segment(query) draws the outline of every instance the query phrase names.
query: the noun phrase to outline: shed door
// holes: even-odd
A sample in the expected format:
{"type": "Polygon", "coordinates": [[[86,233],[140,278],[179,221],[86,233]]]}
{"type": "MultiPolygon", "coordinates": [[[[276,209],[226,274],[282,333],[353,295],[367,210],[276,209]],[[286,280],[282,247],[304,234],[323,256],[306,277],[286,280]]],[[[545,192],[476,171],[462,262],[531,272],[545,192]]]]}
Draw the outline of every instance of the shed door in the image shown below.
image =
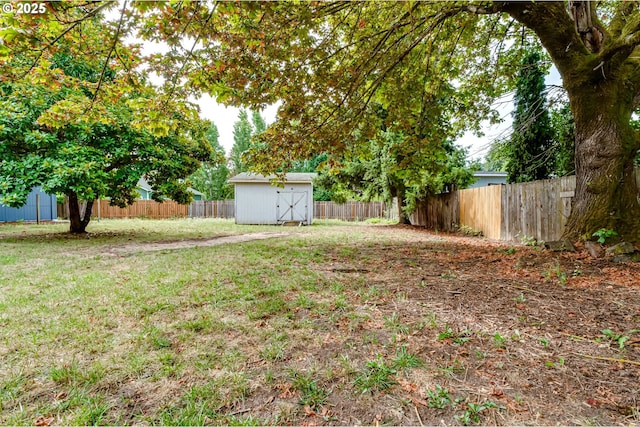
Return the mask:
{"type": "Polygon", "coordinates": [[[308,195],[307,191],[279,191],[277,193],[277,222],[280,224],[290,221],[297,222],[308,223],[308,208],[307,203],[308,195]]]}

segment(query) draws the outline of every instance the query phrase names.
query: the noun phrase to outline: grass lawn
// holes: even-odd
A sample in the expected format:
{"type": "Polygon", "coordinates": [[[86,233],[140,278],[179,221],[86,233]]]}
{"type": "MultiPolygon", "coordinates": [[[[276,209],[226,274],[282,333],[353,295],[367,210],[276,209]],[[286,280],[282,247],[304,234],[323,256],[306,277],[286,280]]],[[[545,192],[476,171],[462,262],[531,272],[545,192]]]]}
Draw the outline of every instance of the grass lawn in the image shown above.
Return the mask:
{"type": "Polygon", "coordinates": [[[480,239],[440,235],[406,227],[328,222],[308,227],[237,226],[226,220],[105,220],[91,223],[86,237],[67,235],[68,224],[32,225],[0,225],[0,425],[69,425],[140,424],[183,425],[508,424],[619,424],[640,422],[637,397],[640,386],[640,269],[637,265],[604,263],[574,254],[560,254],[480,239]]]}

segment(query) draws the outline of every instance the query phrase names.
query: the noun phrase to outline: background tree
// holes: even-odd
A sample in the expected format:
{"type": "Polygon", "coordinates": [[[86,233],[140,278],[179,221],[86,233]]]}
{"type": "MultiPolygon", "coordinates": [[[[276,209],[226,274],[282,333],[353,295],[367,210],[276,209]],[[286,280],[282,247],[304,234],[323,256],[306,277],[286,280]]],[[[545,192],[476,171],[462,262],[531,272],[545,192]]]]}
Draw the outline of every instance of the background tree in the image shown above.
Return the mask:
{"type": "Polygon", "coordinates": [[[251,119],[253,127],[252,135],[256,135],[260,134],[266,130],[267,126],[265,121],[260,112],[256,111],[252,111],[251,114],[251,119]]]}
{"type": "Polygon", "coordinates": [[[397,198],[399,224],[410,224],[409,216],[415,209],[418,202],[433,195],[466,187],[474,181],[473,173],[478,167],[466,163],[466,151],[447,141],[429,155],[425,153],[408,153],[404,151],[407,145],[404,141],[406,137],[401,133],[388,130],[381,132],[365,146],[361,144],[357,152],[344,155],[333,169],[324,169],[315,183],[330,194],[333,201],[342,203],[350,199],[369,201],[382,200],[390,204],[397,198]]]}
{"type": "MultiPolygon", "coordinates": [[[[550,164],[552,173],[556,176],[562,177],[575,174],[575,127],[571,110],[568,102],[561,100],[556,100],[552,108],[550,108],[550,117],[551,129],[553,136],[552,147],[549,149],[551,154],[550,164]]],[[[485,170],[506,172],[509,158],[512,153],[509,139],[493,141],[484,159],[482,167],[485,170]]]]}
{"type": "Polygon", "coordinates": [[[554,172],[556,176],[566,176],[575,174],[575,125],[572,113],[568,102],[562,102],[551,110],[551,123],[554,136],[554,155],[555,159],[554,172]]]}
{"type": "Polygon", "coordinates": [[[509,143],[502,147],[506,152],[507,161],[505,166],[508,183],[535,181],[548,178],[553,169],[554,163],[552,148],[553,134],[547,105],[545,79],[546,72],[542,64],[542,56],[540,50],[536,48],[529,48],[523,59],[520,71],[517,78],[514,99],[513,130],[509,143]]]}
{"type": "Polygon", "coordinates": [[[508,160],[509,153],[508,152],[508,148],[509,140],[497,140],[492,142],[482,164],[482,169],[488,171],[493,171],[506,172],[506,167],[508,160]]]}
{"type": "Polygon", "coordinates": [[[251,111],[251,122],[247,111],[243,109],[239,112],[238,121],[234,123],[233,138],[234,136],[234,144],[231,151],[231,160],[233,164],[233,174],[250,171],[250,165],[245,156],[253,144],[252,138],[260,134],[266,130],[266,124],[259,112],[251,111]]]}
{"type": "Polygon", "coordinates": [[[313,201],[332,201],[340,200],[340,197],[334,193],[331,183],[327,181],[326,184],[324,176],[328,174],[328,169],[326,165],[329,157],[327,153],[321,153],[314,156],[310,159],[300,160],[295,160],[292,165],[289,171],[291,172],[306,173],[316,173],[318,174],[313,184],[313,201]]]}
{"type": "Polygon", "coordinates": [[[215,124],[211,123],[206,133],[206,138],[209,142],[213,151],[212,157],[216,161],[211,161],[203,162],[198,170],[189,178],[194,188],[204,193],[207,200],[223,200],[233,198],[233,188],[227,181],[229,177],[230,173],[227,163],[224,149],[219,142],[219,135],[218,130],[215,124]]]}

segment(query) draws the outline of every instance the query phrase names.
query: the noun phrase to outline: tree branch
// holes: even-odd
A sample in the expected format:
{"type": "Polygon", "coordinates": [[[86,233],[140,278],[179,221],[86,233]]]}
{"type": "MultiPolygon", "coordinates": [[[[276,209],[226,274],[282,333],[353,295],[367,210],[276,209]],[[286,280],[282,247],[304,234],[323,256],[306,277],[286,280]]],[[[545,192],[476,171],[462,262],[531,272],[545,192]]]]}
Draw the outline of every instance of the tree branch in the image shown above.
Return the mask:
{"type": "Polygon", "coordinates": [[[564,2],[500,2],[495,4],[497,9],[507,13],[515,19],[535,32],[563,76],[567,76],[570,70],[575,70],[576,61],[581,61],[592,53],[585,46],[575,28],[575,23],[567,12],[564,2]]]}
{"type": "Polygon", "coordinates": [[[633,51],[640,43],[640,16],[638,16],[635,23],[630,23],[623,28],[619,36],[606,45],[600,55],[602,61],[606,62],[616,58],[616,65],[620,64],[630,56],[633,51]]]}
{"type": "Polygon", "coordinates": [[[38,54],[36,58],[27,70],[20,79],[25,78],[35,67],[42,57],[45,51],[46,51],[54,45],[67,34],[71,31],[81,23],[97,14],[100,11],[115,2],[115,0],[109,0],[100,6],[84,15],[83,17],[75,21],[67,28],[60,34],[47,44],[44,48],[40,49],[38,54]]]}
{"type": "Polygon", "coordinates": [[[127,5],[127,0],[124,0],[117,29],[113,41],[111,48],[104,63],[97,85],[96,89],[94,93],[90,104],[85,111],[85,113],[90,109],[97,98],[99,92],[101,88],[108,65],[112,55],[116,48],[120,33],[127,5]]]}
{"type": "Polygon", "coordinates": [[[501,11],[501,6],[497,3],[488,3],[484,4],[480,3],[471,3],[461,7],[463,9],[474,14],[479,15],[484,15],[495,14],[501,11]]]}
{"type": "MultiPolygon", "coordinates": [[[[193,55],[193,53],[201,37],[201,32],[195,38],[194,42],[191,48],[188,52],[179,70],[174,75],[171,84],[171,88],[164,101],[161,108],[164,109],[175,91],[177,84],[177,82],[181,75],[189,60],[193,55]]],[[[204,28],[212,17],[216,10],[219,3],[216,1],[212,7],[210,12],[202,26],[204,28]]],[[[192,12],[196,13],[197,9],[192,12]]]]}
{"type": "Polygon", "coordinates": [[[636,2],[626,1],[618,2],[618,6],[609,26],[610,30],[610,35],[615,38],[620,36],[624,27],[627,23],[628,19],[627,17],[633,13],[637,5],[636,2]]]}
{"type": "MultiPolygon", "coordinates": [[[[109,6],[115,2],[115,0],[110,0],[90,11],[80,18],[72,20],[65,20],[60,18],[57,14],[55,8],[51,8],[53,14],[60,23],[68,24],[72,24],[79,23],[85,20],[89,17],[94,16],[98,12],[109,6]]],[[[72,9],[83,8],[94,3],[99,3],[95,1],[91,1],[84,4],[71,6],[63,9],[64,13],[72,9]]],[[[50,5],[56,4],[59,2],[50,2],[50,5]]]]}

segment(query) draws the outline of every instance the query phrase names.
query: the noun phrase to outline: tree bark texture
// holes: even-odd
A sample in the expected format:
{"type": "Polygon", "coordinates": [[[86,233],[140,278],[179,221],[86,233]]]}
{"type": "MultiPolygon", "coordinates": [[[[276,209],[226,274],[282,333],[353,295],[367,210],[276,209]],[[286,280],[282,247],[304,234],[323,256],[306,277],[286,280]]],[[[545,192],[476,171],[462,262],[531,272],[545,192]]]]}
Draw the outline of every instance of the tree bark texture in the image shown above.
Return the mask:
{"type": "Polygon", "coordinates": [[[618,88],[606,85],[594,92],[592,88],[573,89],[574,95],[570,97],[576,125],[576,188],[571,213],[565,228],[564,237],[575,240],[580,239],[588,240],[592,237],[592,233],[602,228],[614,230],[625,239],[636,242],[640,241],[640,208],[634,162],[635,154],[640,147],[636,133],[628,122],[632,111],[631,102],[621,102],[621,96],[615,96],[616,92],[625,88],[618,88]]]}
{"type": "Polygon", "coordinates": [[[409,215],[406,214],[405,209],[405,187],[399,184],[396,188],[396,195],[398,203],[398,224],[410,225],[411,223],[409,215]]]}
{"type": "Polygon", "coordinates": [[[86,233],[86,228],[90,221],[93,203],[93,201],[88,201],[83,215],[81,215],[80,208],[80,202],[76,193],[72,192],[68,194],[70,228],[70,232],[76,234],[86,233]]]}

